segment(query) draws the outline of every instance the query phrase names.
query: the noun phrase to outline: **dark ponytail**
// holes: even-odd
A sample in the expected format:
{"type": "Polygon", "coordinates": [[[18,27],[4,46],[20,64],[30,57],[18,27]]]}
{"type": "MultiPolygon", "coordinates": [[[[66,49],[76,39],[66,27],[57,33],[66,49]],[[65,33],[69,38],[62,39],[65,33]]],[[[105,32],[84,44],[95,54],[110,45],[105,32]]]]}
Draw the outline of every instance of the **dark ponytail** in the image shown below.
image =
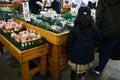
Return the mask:
{"type": "Polygon", "coordinates": [[[88,29],[92,24],[94,22],[91,15],[91,9],[87,6],[81,6],[78,11],[78,13],[77,17],[80,17],[80,20],[78,26],[79,31],[88,29]]]}
{"type": "Polygon", "coordinates": [[[81,19],[78,25],[79,26],[79,30],[86,30],[87,29],[92,25],[93,21],[92,16],[91,16],[84,14],[81,16],[81,19]]]}

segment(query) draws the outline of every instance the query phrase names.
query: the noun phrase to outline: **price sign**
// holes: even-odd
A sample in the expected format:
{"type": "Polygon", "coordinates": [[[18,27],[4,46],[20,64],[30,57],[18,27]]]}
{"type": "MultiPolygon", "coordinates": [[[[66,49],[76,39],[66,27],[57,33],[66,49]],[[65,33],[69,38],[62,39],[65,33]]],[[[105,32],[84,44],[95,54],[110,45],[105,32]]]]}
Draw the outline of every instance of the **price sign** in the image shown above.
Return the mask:
{"type": "Polygon", "coordinates": [[[26,2],[22,2],[23,9],[23,13],[25,21],[30,21],[30,16],[29,5],[27,1],[26,2]]]}

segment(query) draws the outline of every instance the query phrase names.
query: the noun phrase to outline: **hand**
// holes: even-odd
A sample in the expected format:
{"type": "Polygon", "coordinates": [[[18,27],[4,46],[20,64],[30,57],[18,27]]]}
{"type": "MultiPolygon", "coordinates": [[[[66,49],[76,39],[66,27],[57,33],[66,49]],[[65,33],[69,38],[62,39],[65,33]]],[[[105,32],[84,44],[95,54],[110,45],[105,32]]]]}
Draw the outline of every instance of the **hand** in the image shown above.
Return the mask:
{"type": "Polygon", "coordinates": [[[42,3],[40,3],[40,5],[42,8],[43,10],[44,4],[42,3]]]}
{"type": "Polygon", "coordinates": [[[53,9],[51,8],[48,10],[53,11],[53,9]]]}
{"type": "Polygon", "coordinates": [[[36,4],[43,8],[44,6],[44,4],[39,1],[37,1],[36,4]]]}

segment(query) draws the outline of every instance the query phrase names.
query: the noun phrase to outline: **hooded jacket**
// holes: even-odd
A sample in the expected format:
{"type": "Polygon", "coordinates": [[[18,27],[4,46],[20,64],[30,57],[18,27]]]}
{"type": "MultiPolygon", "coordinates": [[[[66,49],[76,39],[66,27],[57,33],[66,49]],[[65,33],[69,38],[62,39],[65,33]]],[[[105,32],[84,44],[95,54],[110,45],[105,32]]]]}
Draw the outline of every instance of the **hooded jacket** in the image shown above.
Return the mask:
{"type": "Polygon", "coordinates": [[[102,36],[98,28],[95,24],[92,24],[88,30],[86,31],[81,31],[79,32],[77,31],[79,22],[81,20],[80,16],[79,18],[78,16],[74,22],[74,27],[71,29],[69,34],[68,37],[66,44],[66,53],[68,58],[73,62],[79,64],[85,64],[89,63],[94,60],[94,50],[95,52],[94,48],[95,50],[94,45],[94,41],[95,39],[101,42],[102,42],[102,36]]]}
{"type": "Polygon", "coordinates": [[[111,37],[120,37],[120,0],[99,0],[98,3],[96,11],[96,23],[100,28],[103,33],[104,36],[111,37]]]}

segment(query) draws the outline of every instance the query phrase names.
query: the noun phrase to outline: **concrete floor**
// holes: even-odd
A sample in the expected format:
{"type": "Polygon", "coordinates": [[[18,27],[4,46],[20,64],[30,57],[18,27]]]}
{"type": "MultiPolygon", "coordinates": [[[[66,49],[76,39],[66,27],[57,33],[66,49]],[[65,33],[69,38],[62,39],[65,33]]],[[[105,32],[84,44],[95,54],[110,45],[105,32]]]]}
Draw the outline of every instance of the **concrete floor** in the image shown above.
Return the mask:
{"type": "MultiPolygon", "coordinates": [[[[22,80],[21,74],[20,71],[20,67],[18,62],[10,53],[5,47],[4,49],[4,53],[2,56],[0,53],[0,80],[22,80]]],[[[101,77],[97,79],[92,77],[89,73],[88,75],[88,80],[120,80],[120,61],[117,61],[109,60],[108,64],[107,64],[101,77]]],[[[70,73],[71,69],[68,65],[68,67],[61,71],[61,79],[59,80],[70,80],[70,73]]],[[[44,76],[42,76],[38,73],[34,75],[31,77],[31,80],[52,80],[50,75],[49,73],[44,76]]],[[[95,66],[98,62],[98,53],[96,53],[95,62],[95,66]]],[[[77,79],[75,80],[79,80],[79,77],[77,76],[76,75],[77,79]]]]}

